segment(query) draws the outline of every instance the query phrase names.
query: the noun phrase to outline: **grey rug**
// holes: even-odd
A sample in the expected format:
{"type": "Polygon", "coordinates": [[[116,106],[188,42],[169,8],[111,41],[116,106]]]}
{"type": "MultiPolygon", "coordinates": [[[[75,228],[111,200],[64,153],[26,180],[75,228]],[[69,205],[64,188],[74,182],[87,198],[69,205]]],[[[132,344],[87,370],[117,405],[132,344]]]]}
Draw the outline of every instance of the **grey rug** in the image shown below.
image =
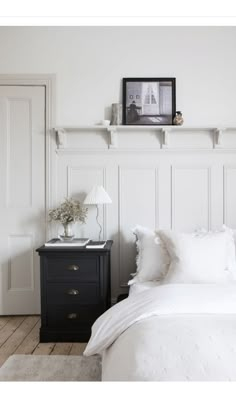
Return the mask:
{"type": "Polygon", "coordinates": [[[18,355],[14,355],[9,357],[0,369],[0,381],[101,381],[101,360],[100,356],[93,356],[89,357],[81,356],[56,356],[18,355]]]}

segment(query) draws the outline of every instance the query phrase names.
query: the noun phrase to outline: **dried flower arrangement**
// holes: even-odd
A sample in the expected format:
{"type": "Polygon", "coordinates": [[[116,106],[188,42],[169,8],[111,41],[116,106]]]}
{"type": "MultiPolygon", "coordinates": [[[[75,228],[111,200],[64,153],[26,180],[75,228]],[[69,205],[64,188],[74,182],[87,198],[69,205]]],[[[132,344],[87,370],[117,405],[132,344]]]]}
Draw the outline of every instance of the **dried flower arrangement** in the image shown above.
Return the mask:
{"type": "Polygon", "coordinates": [[[82,223],[86,223],[87,211],[88,209],[83,206],[80,202],[75,200],[66,198],[64,202],[60,204],[57,208],[51,209],[49,212],[49,218],[51,222],[52,220],[61,222],[63,225],[79,221],[82,223]]]}

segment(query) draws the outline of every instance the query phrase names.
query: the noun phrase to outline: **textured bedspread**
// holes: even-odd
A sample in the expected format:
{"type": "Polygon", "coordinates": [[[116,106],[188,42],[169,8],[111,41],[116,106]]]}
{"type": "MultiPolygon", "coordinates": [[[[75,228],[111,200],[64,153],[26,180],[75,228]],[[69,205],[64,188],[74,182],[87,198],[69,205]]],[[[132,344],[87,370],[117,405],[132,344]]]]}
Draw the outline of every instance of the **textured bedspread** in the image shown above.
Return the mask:
{"type": "Polygon", "coordinates": [[[198,381],[236,380],[236,286],[200,285],[180,285],[166,285],[131,296],[113,307],[99,318],[93,326],[92,335],[84,354],[89,355],[98,353],[103,354],[102,379],[108,381],[116,380],[133,381],[176,381],[181,380],[198,381]]]}

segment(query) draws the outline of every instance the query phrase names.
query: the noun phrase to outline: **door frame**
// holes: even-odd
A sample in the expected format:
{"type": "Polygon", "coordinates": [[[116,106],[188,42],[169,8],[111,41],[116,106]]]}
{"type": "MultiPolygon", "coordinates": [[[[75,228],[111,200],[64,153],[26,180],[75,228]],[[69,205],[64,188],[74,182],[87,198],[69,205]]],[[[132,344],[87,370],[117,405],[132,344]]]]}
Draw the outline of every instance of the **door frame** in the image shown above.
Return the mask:
{"type": "Polygon", "coordinates": [[[41,86],[45,88],[45,233],[44,231],[45,240],[48,239],[49,232],[48,219],[47,215],[48,211],[51,207],[53,184],[52,176],[54,160],[53,160],[51,144],[53,139],[55,142],[55,132],[52,127],[55,127],[56,109],[56,74],[0,74],[0,86],[41,86]]]}

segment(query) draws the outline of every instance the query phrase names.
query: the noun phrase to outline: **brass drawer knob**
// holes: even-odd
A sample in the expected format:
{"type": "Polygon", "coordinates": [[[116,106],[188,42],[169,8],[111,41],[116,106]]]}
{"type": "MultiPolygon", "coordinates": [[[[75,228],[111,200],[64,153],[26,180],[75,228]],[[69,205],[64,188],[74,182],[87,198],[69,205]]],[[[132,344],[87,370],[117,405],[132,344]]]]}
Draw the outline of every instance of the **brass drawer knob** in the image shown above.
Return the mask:
{"type": "Polygon", "coordinates": [[[79,270],[79,266],[77,265],[71,264],[73,265],[69,265],[68,268],[68,270],[73,271],[78,271],[79,270]]]}
{"type": "Polygon", "coordinates": [[[70,295],[76,296],[74,295],[79,295],[79,290],[77,289],[69,289],[68,291],[67,289],[67,294],[70,295]]]}
{"type": "Polygon", "coordinates": [[[78,314],[76,313],[70,313],[67,315],[67,319],[74,320],[72,319],[77,319],[78,318],[78,314]]]}

